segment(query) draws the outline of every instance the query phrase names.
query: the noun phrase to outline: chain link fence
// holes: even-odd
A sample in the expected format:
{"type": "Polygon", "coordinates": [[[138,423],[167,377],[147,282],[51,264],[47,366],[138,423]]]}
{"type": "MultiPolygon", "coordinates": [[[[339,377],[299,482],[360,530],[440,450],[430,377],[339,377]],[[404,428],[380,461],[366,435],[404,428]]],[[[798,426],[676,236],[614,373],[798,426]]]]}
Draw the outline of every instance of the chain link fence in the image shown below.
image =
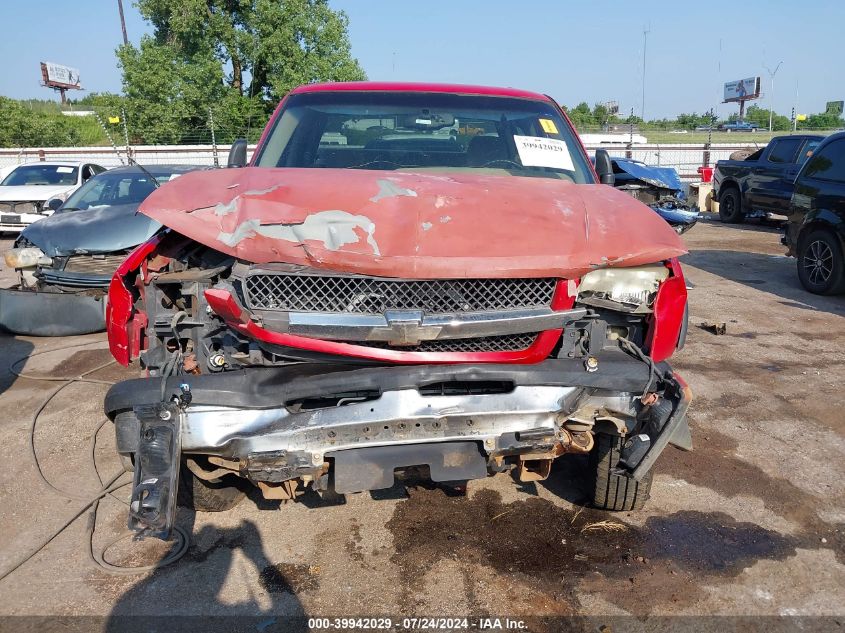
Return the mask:
{"type": "MultiPolygon", "coordinates": [[[[198,145],[130,145],[128,149],[124,147],[71,147],[0,149],[0,167],[34,161],[90,161],[108,168],[128,164],[127,155],[142,164],[176,164],[214,166],[225,166],[230,144],[202,144],[198,145]]],[[[728,158],[735,151],[751,147],[761,147],[766,144],[675,144],[671,145],[649,144],[603,144],[586,144],[587,151],[591,154],[600,148],[606,149],[611,156],[636,159],[650,165],[674,167],[684,180],[699,180],[698,170],[700,166],[714,166],[716,161],[728,158]]],[[[250,144],[248,151],[249,157],[256,146],[250,144]]]]}

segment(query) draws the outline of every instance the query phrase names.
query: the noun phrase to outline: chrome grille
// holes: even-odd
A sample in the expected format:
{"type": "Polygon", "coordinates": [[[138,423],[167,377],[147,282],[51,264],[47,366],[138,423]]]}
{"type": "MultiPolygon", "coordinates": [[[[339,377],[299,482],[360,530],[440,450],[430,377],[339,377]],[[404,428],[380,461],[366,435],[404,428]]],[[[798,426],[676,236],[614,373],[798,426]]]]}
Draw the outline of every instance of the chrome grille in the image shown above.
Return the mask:
{"type": "Polygon", "coordinates": [[[353,344],[398,351],[442,353],[496,352],[521,351],[531,347],[536,340],[538,333],[524,333],[511,335],[458,339],[450,339],[426,341],[414,346],[393,346],[386,343],[364,342],[357,342],[353,344]]]}
{"type": "Polygon", "coordinates": [[[91,255],[75,255],[69,257],[64,268],[65,272],[97,274],[112,274],[116,270],[126,257],[126,254],[110,254],[105,256],[91,255]]]}
{"type": "Polygon", "coordinates": [[[555,290],[556,278],[524,279],[484,279],[398,280],[364,277],[323,276],[280,274],[268,274],[263,272],[247,276],[244,285],[247,304],[251,309],[309,312],[381,314],[386,310],[420,310],[428,314],[490,311],[549,307],[555,290]]]}

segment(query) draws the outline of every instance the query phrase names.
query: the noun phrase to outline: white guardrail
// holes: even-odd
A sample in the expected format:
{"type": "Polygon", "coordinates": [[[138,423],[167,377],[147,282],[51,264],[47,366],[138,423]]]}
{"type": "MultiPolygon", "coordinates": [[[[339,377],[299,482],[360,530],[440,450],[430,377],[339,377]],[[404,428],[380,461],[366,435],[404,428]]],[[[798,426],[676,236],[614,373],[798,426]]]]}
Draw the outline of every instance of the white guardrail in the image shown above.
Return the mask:
{"type": "MultiPolygon", "coordinates": [[[[709,161],[705,144],[634,144],[629,146],[625,143],[601,144],[589,143],[585,146],[591,155],[598,148],[607,149],[611,156],[626,157],[642,161],[650,165],[674,167],[683,179],[689,181],[701,179],[696,169],[706,164],[713,166],[717,160],[726,159],[736,150],[758,145],[754,143],[711,144],[709,151],[709,161]]],[[[0,148],[0,168],[25,162],[59,160],[90,161],[108,168],[127,164],[125,148],[119,148],[117,153],[110,147],[90,147],[10,148],[0,148]]],[[[163,145],[159,146],[131,146],[131,153],[134,159],[141,164],[176,164],[215,165],[225,166],[230,145],[163,145]]],[[[254,150],[255,146],[249,146],[248,155],[254,150]]]]}

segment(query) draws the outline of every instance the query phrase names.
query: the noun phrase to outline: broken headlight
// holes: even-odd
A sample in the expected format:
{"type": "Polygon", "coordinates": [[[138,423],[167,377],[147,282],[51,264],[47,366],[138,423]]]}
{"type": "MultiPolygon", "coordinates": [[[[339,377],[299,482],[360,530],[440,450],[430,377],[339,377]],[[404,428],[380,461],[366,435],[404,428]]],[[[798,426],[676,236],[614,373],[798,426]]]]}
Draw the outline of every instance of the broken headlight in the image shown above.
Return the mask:
{"type": "Polygon", "coordinates": [[[583,277],[578,288],[577,302],[593,306],[633,313],[651,313],[660,284],[669,276],[669,270],[662,263],[633,268],[611,268],[592,271],[583,277]]]}
{"type": "Polygon", "coordinates": [[[36,265],[49,266],[52,262],[51,258],[47,257],[39,248],[33,247],[24,247],[22,248],[14,248],[9,250],[4,253],[5,262],[8,267],[18,269],[35,267],[36,265]]]}
{"type": "Polygon", "coordinates": [[[35,214],[40,212],[40,207],[38,203],[34,202],[17,202],[15,205],[15,213],[26,213],[35,214]]]}

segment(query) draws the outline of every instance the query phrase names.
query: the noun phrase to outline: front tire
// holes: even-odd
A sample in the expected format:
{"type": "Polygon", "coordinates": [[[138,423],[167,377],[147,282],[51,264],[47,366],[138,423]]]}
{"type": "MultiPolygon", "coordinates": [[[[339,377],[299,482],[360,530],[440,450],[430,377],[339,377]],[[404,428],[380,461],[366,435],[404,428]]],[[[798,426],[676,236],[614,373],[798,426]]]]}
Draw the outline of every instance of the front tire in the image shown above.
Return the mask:
{"type": "Polygon", "coordinates": [[[648,500],[654,474],[650,470],[639,482],[623,475],[614,474],[614,470],[618,464],[623,443],[623,438],[613,435],[598,433],[595,437],[595,445],[590,454],[590,464],[593,486],[593,504],[596,508],[613,511],[628,511],[641,509],[648,500]]]}
{"type": "Polygon", "coordinates": [[[840,242],[832,232],[824,230],[814,230],[802,240],[798,255],[797,266],[799,279],[804,288],[813,294],[826,295],[837,294],[845,292],[845,260],[840,242]]]}
{"type": "Polygon", "coordinates": [[[744,219],[744,215],[742,211],[742,202],[740,193],[738,189],[734,187],[729,187],[721,192],[719,199],[719,212],[720,220],[724,223],[741,223],[744,219]]]}
{"type": "Polygon", "coordinates": [[[218,512],[227,511],[238,505],[246,495],[243,484],[236,476],[227,475],[213,482],[203,480],[197,477],[183,464],[179,476],[179,480],[177,501],[180,506],[203,512],[218,512]]]}

